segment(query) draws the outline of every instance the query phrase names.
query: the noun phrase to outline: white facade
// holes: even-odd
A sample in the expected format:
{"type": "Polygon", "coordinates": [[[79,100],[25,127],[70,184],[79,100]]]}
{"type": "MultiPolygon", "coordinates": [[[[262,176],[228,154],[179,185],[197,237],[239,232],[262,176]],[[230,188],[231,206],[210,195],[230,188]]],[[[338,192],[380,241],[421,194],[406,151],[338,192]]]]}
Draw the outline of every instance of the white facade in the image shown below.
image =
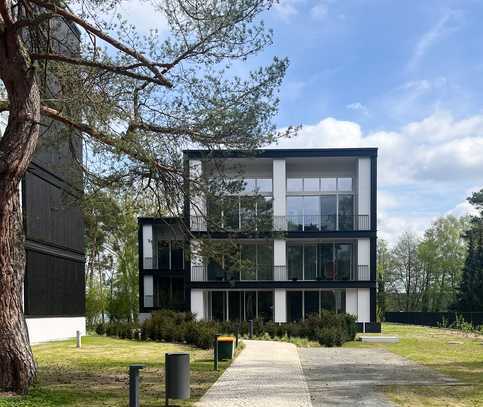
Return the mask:
{"type": "Polygon", "coordinates": [[[30,342],[32,344],[57,340],[63,340],[77,337],[75,332],[80,331],[82,336],[86,335],[86,321],[85,317],[59,317],[37,318],[26,317],[26,322],[28,330],[30,342]]]}

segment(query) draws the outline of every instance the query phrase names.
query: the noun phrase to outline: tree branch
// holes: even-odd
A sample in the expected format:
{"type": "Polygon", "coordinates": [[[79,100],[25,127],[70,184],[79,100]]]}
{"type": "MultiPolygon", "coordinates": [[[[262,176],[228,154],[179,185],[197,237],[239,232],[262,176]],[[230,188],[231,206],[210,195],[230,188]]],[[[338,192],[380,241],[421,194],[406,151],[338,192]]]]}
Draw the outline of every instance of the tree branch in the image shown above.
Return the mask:
{"type": "Polygon", "coordinates": [[[177,169],[160,163],[156,160],[148,156],[139,151],[130,150],[117,141],[114,137],[106,133],[100,132],[94,128],[74,121],[64,116],[58,111],[47,106],[41,105],[41,113],[46,116],[71,128],[87,134],[97,141],[113,148],[133,159],[153,167],[158,171],[181,175],[177,169]]]}
{"type": "Polygon", "coordinates": [[[172,89],[173,85],[167,80],[158,69],[154,63],[146,57],[134,49],[129,47],[90,24],[78,16],[48,1],[40,0],[28,0],[31,2],[41,7],[51,11],[77,24],[86,30],[110,44],[111,46],[143,63],[145,67],[151,71],[162,85],[172,89]]]}
{"type": "Polygon", "coordinates": [[[159,79],[144,75],[133,72],[127,70],[123,67],[77,58],[68,57],[63,55],[56,54],[42,53],[35,53],[31,54],[31,58],[35,60],[50,60],[55,61],[62,62],[74,65],[78,65],[91,67],[115,73],[135,79],[152,83],[158,84],[163,86],[165,84],[163,82],[159,81],[159,79]]]}

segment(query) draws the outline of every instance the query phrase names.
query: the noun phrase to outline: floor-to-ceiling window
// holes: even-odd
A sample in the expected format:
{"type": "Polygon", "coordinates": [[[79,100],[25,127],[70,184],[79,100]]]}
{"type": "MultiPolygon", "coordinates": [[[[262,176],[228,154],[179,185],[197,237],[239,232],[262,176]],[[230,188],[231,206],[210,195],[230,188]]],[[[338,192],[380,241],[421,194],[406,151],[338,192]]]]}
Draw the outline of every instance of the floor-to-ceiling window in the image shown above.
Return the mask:
{"type": "Polygon", "coordinates": [[[339,178],[287,178],[287,218],[289,231],[320,231],[343,230],[354,230],[354,201],[352,185],[352,178],[348,177],[341,177],[339,178]]]}
{"type": "Polygon", "coordinates": [[[302,243],[296,242],[287,242],[287,256],[288,280],[349,280],[355,275],[354,266],[354,247],[352,243],[324,243],[316,243],[306,242],[302,243]]]}
{"type": "Polygon", "coordinates": [[[303,297],[303,291],[287,291],[286,295],[287,317],[287,321],[292,322],[299,321],[303,319],[303,305],[302,301],[303,297]]]}
{"type": "Polygon", "coordinates": [[[274,295],[273,291],[267,290],[239,291],[241,290],[214,290],[209,292],[209,319],[222,321],[228,319],[232,321],[243,320],[251,320],[260,319],[266,321],[273,320],[274,295]]]}
{"type": "Polygon", "coordinates": [[[272,203],[272,179],[268,178],[244,179],[239,191],[232,191],[221,197],[215,194],[207,199],[208,228],[214,230],[218,229],[235,230],[270,230],[273,222],[272,203]]]}
{"type": "Polygon", "coordinates": [[[290,322],[299,321],[311,315],[317,315],[323,310],[327,310],[339,313],[345,312],[345,289],[339,289],[331,290],[322,289],[318,290],[287,290],[287,321],[290,322]]]}
{"type": "Polygon", "coordinates": [[[226,247],[219,250],[225,250],[222,255],[212,256],[208,262],[208,280],[213,281],[228,280],[273,280],[273,241],[265,242],[237,243],[229,253],[224,253],[229,251],[226,247]]]}

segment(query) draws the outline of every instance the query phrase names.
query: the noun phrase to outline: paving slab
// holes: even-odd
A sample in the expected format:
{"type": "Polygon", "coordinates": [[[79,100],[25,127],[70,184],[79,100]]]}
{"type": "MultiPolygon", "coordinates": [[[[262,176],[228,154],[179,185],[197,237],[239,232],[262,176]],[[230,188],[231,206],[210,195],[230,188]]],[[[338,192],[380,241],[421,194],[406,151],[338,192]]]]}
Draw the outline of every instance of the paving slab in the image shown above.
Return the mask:
{"type": "Polygon", "coordinates": [[[299,348],[299,353],[313,406],[363,406],[386,407],[394,405],[384,395],[380,386],[393,385],[420,385],[457,384],[456,380],[447,377],[437,372],[382,349],[319,348],[299,348]]]}
{"type": "Polygon", "coordinates": [[[280,342],[264,341],[244,341],[245,348],[232,364],[221,376],[196,405],[200,407],[305,407],[311,406],[310,395],[304,376],[297,348],[292,344],[280,342]]]}

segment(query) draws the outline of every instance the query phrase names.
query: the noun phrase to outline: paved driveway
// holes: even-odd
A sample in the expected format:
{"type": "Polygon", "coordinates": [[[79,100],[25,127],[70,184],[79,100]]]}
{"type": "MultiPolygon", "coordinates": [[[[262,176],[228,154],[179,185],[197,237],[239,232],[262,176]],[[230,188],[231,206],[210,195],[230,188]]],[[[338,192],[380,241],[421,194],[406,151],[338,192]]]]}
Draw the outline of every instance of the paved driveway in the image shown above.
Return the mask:
{"type": "Polygon", "coordinates": [[[293,344],[268,341],[244,341],[246,347],[232,364],[196,405],[202,407],[239,407],[243,406],[256,407],[307,407],[311,405],[309,392],[304,378],[297,349],[293,344]]]}
{"type": "Polygon", "coordinates": [[[420,385],[448,384],[457,382],[430,369],[412,362],[385,350],[379,349],[320,348],[299,348],[298,350],[313,406],[370,406],[379,407],[394,406],[383,395],[378,386],[395,384],[420,385]]]}

